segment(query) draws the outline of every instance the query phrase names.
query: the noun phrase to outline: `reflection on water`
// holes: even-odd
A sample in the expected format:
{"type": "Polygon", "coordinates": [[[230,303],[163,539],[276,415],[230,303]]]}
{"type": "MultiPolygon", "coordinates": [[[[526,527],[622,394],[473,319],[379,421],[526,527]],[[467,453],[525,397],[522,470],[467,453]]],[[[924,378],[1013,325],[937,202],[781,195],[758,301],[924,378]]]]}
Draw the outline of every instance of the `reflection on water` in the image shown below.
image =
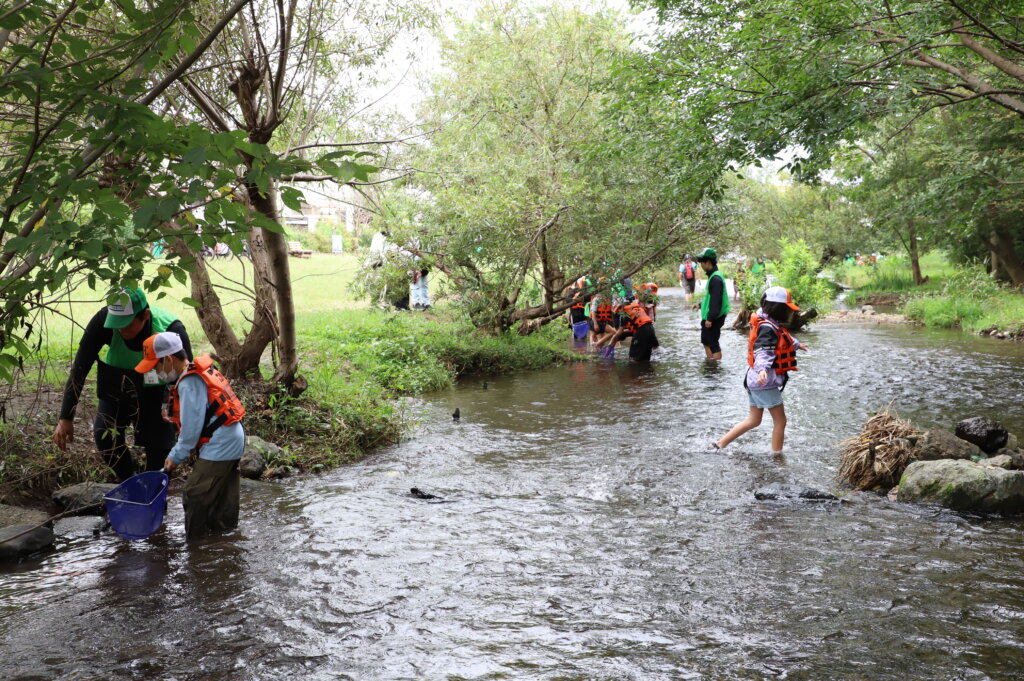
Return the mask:
{"type": "Polygon", "coordinates": [[[868,412],[890,402],[924,427],[985,413],[1024,434],[1019,396],[1024,392],[1024,348],[1014,344],[904,329],[817,327],[805,336],[812,347],[786,392],[789,421],[785,459],[771,459],[768,422],[719,456],[704,447],[748,411],[741,381],[745,351],[743,335],[725,331],[722,364],[706,364],[692,313],[669,293],[659,311],[659,348],[650,367],[599,361],[514,376],[469,381],[421,404],[427,419],[416,438],[327,476],[244,489],[241,530],[186,550],[179,501],[174,498],[165,528],[144,543],[91,537],[91,524],[61,526],[59,551],[0,575],[0,677],[7,679],[588,679],[1017,679],[1024,664],[1024,547],[1019,520],[980,520],[933,509],[901,506],[872,495],[851,495],[842,505],[756,503],[751,491],[770,482],[797,482],[829,489],[836,469],[835,443],[856,431],[868,412]],[[410,497],[411,486],[444,497],[445,504],[410,497]]]}

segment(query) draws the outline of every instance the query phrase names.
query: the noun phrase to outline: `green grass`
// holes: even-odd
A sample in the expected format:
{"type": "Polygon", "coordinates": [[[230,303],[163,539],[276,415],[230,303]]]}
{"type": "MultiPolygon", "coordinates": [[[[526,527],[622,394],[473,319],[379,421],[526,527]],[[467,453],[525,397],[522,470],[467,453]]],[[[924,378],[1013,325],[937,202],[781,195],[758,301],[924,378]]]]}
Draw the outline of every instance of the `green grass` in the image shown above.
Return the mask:
{"type": "Polygon", "coordinates": [[[921,257],[920,262],[923,276],[928,278],[925,284],[918,286],[914,283],[910,260],[902,256],[889,256],[877,264],[861,266],[851,265],[842,265],[834,270],[833,275],[836,280],[852,288],[862,298],[865,293],[876,294],[919,293],[941,290],[946,280],[956,272],[957,268],[950,262],[945,254],[940,252],[931,252],[921,257]]]}

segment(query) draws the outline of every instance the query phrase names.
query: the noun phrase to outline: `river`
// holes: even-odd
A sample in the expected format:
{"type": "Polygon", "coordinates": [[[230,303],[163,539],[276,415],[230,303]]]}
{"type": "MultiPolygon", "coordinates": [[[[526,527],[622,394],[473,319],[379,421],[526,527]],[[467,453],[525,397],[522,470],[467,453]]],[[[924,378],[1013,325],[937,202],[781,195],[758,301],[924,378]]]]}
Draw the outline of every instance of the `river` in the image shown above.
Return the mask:
{"type": "Polygon", "coordinates": [[[114,536],[92,537],[90,519],[60,522],[57,552],[0,572],[0,678],[22,681],[108,679],[236,680],[269,679],[388,681],[411,679],[675,680],[680,679],[1019,680],[1024,671],[1024,520],[973,518],[937,509],[900,505],[870,494],[829,505],[756,502],[752,490],[771,482],[793,482],[835,490],[836,442],[856,432],[868,413],[891,401],[920,426],[950,426],[963,417],[988,414],[1024,436],[1024,346],[908,328],[818,326],[800,336],[811,345],[786,393],[789,426],[784,459],[770,457],[770,421],[719,455],[704,448],[747,411],[741,380],[746,338],[727,330],[721,368],[704,364],[694,315],[669,291],[659,312],[660,349],[648,370],[609,361],[462,382],[457,388],[408,403],[422,421],[411,439],[326,475],[244,487],[240,530],[185,548],[179,498],[172,498],[165,528],[147,541],[127,543],[114,536]],[[436,493],[444,502],[410,498],[411,486],[436,493]]]}

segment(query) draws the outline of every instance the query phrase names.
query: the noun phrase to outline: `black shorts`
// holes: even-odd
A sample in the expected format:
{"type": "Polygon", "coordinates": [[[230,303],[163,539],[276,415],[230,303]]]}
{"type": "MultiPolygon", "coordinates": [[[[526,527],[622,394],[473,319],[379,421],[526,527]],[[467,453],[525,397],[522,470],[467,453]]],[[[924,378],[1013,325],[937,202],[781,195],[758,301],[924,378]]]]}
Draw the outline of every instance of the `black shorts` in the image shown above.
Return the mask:
{"type": "Polygon", "coordinates": [[[684,277],[683,280],[684,287],[688,293],[694,293],[695,289],[695,278],[688,278],[684,277]]]}
{"type": "Polygon", "coordinates": [[[701,322],[701,343],[709,348],[713,354],[721,352],[720,340],[721,330],[724,325],[727,316],[723,315],[713,320],[710,328],[706,327],[704,321],[701,322]]]}
{"type": "Polygon", "coordinates": [[[645,362],[650,361],[652,351],[659,346],[653,323],[649,323],[640,327],[635,333],[629,349],[629,358],[633,361],[640,361],[645,362]]]}

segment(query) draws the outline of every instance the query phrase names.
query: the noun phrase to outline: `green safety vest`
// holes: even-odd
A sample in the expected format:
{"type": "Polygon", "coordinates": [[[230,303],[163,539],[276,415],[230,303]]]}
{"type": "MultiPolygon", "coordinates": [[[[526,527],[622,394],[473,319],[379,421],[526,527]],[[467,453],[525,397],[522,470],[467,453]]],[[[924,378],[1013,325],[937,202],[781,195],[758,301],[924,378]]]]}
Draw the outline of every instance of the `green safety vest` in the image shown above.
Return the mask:
{"type": "Polygon", "coordinates": [[[757,274],[761,274],[764,269],[764,265],[760,263],[755,263],[751,267],[752,273],[757,274]]]}
{"type": "MultiPolygon", "coordinates": [[[[116,330],[112,330],[112,337],[104,362],[113,367],[133,371],[143,358],[143,352],[129,349],[120,333],[116,330]]],[[[177,318],[170,313],[154,306],[150,305],[152,329],[153,334],[165,331],[177,318]]]]}
{"type": "Polygon", "coordinates": [[[731,304],[725,280],[720,270],[716,270],[709,275],[707,285],[704,296],[701,302],[701,306],[702,320],[708,320],[708,316],[710,303],[710,297],[709,292],[711,280],[716,276],[720,278],[723,286],[721,316],[728,314],[731,310],[731,304]]]}

